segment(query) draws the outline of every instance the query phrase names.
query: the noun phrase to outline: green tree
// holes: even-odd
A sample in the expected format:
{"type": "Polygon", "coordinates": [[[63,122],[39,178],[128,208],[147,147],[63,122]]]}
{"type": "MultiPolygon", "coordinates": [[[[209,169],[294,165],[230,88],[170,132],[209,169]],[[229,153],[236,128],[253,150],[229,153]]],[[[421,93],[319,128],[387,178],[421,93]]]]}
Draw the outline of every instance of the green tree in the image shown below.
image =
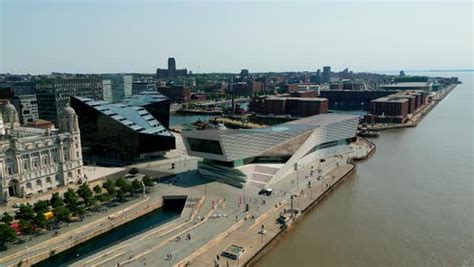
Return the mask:
{"type": "Polygon", "coordinates": [[[25,235],[30,235],[34,233],[33,223],[24,219],[20,219],[19,223],[20,231],[25,235]]]}
{"type": "Polygon", "coordinates": [[[69,188],[64,194],[64,201],[66,204],[66,205],[72,213],[76,213],[79,207],[79,198],[76,193],[73,189],[69,188]]]}
{"type": "Polygon", "coordinates": [[[121,202],[125,201],[125,192],[121,189],[120,189],[116,191],[116,197],[119,202],[121,202]]]}
{"type": "Polygon", "coordinates": [[[76,209],[72,211],[74,215],[79,216],[81,217],[81,221],[82,220],[82,216],[84,215],[86,211],[84,207],[82,206],[77,206],[77,208],[76,209]]]}
{"type": "Polygon", "coordinates": [[[54,194],[53,192],[51,199],[50,198],[50,203],[53,208],[56,208],[64,205],[64,202],[62,198],[59,193],[60,192],[55,192],[54,194]]]}
{"type": "Polygon", "coordinates": [[[6,244],[8,244],[15,241],[17,238],[17,234],[15,229],[10,226],[6,224],[0,224],[0,245],[1,243],[6,244]]]}
{"type": "Polygon", "coordinates": [[[62,206],[60,206],[55,209],[55,216],[57,221],[62,221],[66,222],[70,220],[71,211],[66,207],[62,206]]]}
{"type": "Polygon", "coordinates": [[[116,192],[116,190],[114,182],[112,182],[112,181],[108,179],[107,181],[103,183],[102,188],[104,188],[107,192],[109,196],[114,196],[116,192]]]}
{"type": "Polygon", "coordinates": [[[94,204],[94,201],[93,194],[87,183],[83,183],[85,184],[80,185],[77,191],[77,193],[84,201],[85,206],[88,207],[94,204]]]}
{"type": "Polygon", "coordinates": [[[37,213],[34,219],[34,221],[35,225],[42,229],[46,228],[48,224],[48,222],[45,218],[43,214],[44,213],[37,213]]]}
{"type": "Polygon", "coordinates": [[[12,223],[10,222],[12,222],[14,218],[7,212],[4,212],[2,217],[1,220],[4,223],[8,225],[12,223]]]}
{"type": "Polygon", "coordinates": [[[139,172],[138,168],[134,167],[129,170],[129,174],[135,175],[136,174],[139,172]]]}
{"type": "Polygon", "coordinates": [[[120,178],[115,181],[115,186],[120,188],[124,187],[127,183],[127,182],[124,178],[120,178]]]}
{"type": "Polygon", "coordinates": [[[142,180],[145,186],[148,187],[152,187],[154,183],[153,182],[153,181],[150,176],[146,175],[147,176],[144,176],[142,180]]]}
{"type": "Polygon", "coordinates": [[[124,195],[128,193],[131,193],[129,194],[133,195],[133,188],[131,184],[126,180],[124,178],[120,178],[115,181],[115,186],[119,188],[119,192],[120,190],[124,195]]]}
{"type": "Polygon", "coordinates": [[[137,179],[134,179],[132,182],[132,186],[133,190],[137,191],[142,189],[143,187],[142,183],[137,179]]]}
{"type": "Polygon", "coordinates": [[[142,178],[142,180],[143,184],[147,187],[149,187],[153,186],[153,182],[150,176],[146,175],[142,178]]]}
{"type": "Polygon", "coordinates": [[[49,205],[48,201],[42,200],[40,200],[34,204],[33,210],[38,214],[42,214],[49,211],[49,205]]]}
{"type": "Polygon", "coordinates": [[[93,190],[95,194],[99,195],[101,194],[103,190],[102,189],[99,185],[95,185],[97,186],[94,186],[93,190]]]}
{"type": "Polygon", "coordinates": [[[21,204],[19,209],[15,217],[17,219],[28,221],[30,221],[34,219],[34,213],[33,208],[29,203],[27,204],[21,204]]]}

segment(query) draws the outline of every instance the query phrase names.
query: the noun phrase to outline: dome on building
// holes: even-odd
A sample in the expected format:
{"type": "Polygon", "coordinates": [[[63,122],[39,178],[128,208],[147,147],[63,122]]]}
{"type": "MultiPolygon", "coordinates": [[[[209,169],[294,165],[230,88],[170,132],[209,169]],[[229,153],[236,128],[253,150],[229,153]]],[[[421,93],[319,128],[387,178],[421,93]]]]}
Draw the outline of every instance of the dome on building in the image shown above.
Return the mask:
{"type": "Polygon", "coordinates": [[[64,109],[63,112],[65,116],[74,115],[76,115],[76,113],[74,109],[69,105],[69,102],[64,109]]]}
{"type": "Polygon", "coordinates": [[[8,100],[7,103],[3,106],[2,111],[7,112],[16,112],[16,109],[8,100]]]}

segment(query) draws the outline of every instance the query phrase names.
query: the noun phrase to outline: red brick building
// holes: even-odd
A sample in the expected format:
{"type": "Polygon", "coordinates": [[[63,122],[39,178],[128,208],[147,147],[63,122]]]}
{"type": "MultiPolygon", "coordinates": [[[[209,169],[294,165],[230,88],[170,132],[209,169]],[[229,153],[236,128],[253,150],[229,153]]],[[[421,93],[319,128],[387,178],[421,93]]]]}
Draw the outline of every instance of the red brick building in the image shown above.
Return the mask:
{"type": "Polygon", "coordinates": [[[170,98],[171,102],[176,102],[181,103],[190,101],[191,92],[191,88],[182,86],[172,86],[170,87],[161,87],[157,88],[158,91],[169,98],[170,98]]]}

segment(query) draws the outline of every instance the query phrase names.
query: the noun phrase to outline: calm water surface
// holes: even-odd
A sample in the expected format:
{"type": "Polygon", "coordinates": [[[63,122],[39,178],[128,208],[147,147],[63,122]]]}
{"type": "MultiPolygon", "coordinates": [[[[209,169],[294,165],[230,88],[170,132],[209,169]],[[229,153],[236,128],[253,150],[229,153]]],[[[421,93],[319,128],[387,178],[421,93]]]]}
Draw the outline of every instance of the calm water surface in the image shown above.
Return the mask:
{"type": "Polygon", "coordinates": [[[380,138],[375,140],[377,151],[371,159],[358,165],[357,174],[343,183],[316,209],[257,264],[258,267],[277,266],[474,266],[474,189],[473,166],[473,136],[474,72],[466,73],[429,73],[425,75],[446,77],[458,76],[464,83],[451,92],[416,128],[383,132],[380,138]]]}

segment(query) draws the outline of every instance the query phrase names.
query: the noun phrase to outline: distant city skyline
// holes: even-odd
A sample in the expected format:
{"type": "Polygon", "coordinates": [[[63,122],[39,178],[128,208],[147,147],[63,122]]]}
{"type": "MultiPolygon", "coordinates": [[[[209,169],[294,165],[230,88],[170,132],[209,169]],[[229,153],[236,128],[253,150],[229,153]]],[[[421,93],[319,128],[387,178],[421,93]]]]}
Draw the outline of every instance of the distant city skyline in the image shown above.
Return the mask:
{"type": "Polygon", "coordinates": [[[186,68],[194,73],[227,72],[239,73],[241,69],[247,69],[251,72],[315,71],[329,64],[332,71],[340,71],[347,67],[357,72],[372,71],[473,69],[473,2],[361,2],[290,2],[284,3],[259,2],[223,3],[196,1],[192,2],[112,1],[21,1],[2,0],[0,6],[0,73],[43,74],[54,72],[85,73],[155,73],[157,68],[166,69],[168,57],[175,57],[177,69],[186,68]]]}

